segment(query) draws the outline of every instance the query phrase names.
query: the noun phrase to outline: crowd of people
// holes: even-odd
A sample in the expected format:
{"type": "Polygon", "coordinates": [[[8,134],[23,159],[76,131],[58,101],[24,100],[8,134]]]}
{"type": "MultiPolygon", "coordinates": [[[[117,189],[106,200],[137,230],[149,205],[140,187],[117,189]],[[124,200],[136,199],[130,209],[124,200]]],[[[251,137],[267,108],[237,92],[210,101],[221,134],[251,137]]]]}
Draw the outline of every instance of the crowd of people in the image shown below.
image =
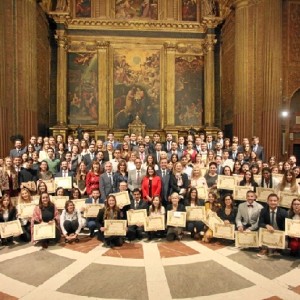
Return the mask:
{"type": "MultiPolygon", "coordinates": [[[[168,241],[179,240],[187,233],[193,239],[209,243],[213,238],[213,229],[204,221],[186,221],[185,227],[180,227],[167,225],[165,230],[149,231],[145,232],[144,224],[128,225],[126,229],[126,236],[105,236],[105,220],[127,220],[127,211],[146,209],[149,217],[158,216],[167,216],[168,212],[185,212],[187,207],[204,206],[206,214],[214,213],[226,224],[234,224],[237,231],[256,231],[260,228],[264,228],[271,232],[275,230],[285,230],[285,218],[300,220],[300,204],[298,179],[300,175],[300,168],[297,164],[296,157],[292,154],[287,161],[279,161],[273,156],[266,158],[258,137],[244,138],[240,144],[238,137],[225,138],[222,131],[218,131],[216,137],[203,132],[196,135],[178,136],[177,142],[171,133],[167,133],[163,140],[159,133],[154,133],[152,137],[125,134],[122,141],[117,141],[111,131],[108,135],[106,141],[90,138],[89,133],[85,131],[81,140],[69,134],[66,143],[61,135],[46,137],[31,136],[27,144],[18,138],[8,156],[0,159],[0,223],[19,219],[22,227],[22,233],[18,238],[25,242],[34,241],[33,225],[43,223],[56,224],[55,243],[64,238],[65,243],[80,242],[79,236],[82,229],[88,228],[90,237],[97,235],[105,247],[121,246],[126,241],[140,240],[151,241],[164,238],[168,241]],[[57,177],[70,177],[72,184],[70,188],[57,187],[54,194],[58,196],[68,196],[64,209],[60,211],[52,201],[46,183],[53,181],[57,177]],[[219,189],[217,183],[220,175],[236,177],[236,185],[249,187],[245,199],[234,199],[233,190],[219,189]],[[104,204],[96,217],[84,217],[85,207],[76,208],[73,199],[86,199],[85,204],[104,204]],[[31,217],[22,218],[18,208],[21,204],[34,202],[33,198],[38,199],[31,217]],[[259,186],[272,189],[265,204],[257,202],[256,191],[259,186]],[[280,207],[280,197],[281,192],[289,192],[295,195],[289,207],[280,207]],[[123,206],[118,204],[114,193],[128,191],[130,204],[123,206]],[[199,191],[204,188],[208,193],[204,196],[200,196],[199,191]]],[[[300,240],[296,237],[287,237],[287,247],[292,255],[298,255],[300,250],[300,240]]],[[[262,246],[258,254],[261,258],[277,252],[262,246]]],[[[15,237],[0,238],[3,245],[12,243],[15,237]]],[[[50,239],[40,241],[43,247],[47,249],[50,239]]]]}

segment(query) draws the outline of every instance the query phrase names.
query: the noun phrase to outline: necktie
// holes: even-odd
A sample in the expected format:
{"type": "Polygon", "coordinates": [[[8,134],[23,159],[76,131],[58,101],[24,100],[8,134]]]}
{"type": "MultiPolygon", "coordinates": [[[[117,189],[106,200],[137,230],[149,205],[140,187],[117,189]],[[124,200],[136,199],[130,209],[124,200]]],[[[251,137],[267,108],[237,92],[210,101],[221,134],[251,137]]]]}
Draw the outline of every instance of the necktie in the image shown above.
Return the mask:
{"type": "Polygon", "coordinates": [[[167,150],[170,151],[170,143],[168,141],[167,146],[167,150]]]}
{"type": "Polygon", "coordinates": [[[140,172],[141,171],[137,170],[137,183],[140,184],[140,172]]]}
{"type": "Polygon", "coordinates": [[[160,152],[157,152],[157,162],[161,161],[160,160],[160,152]]]}
{"type": "Polygon", "coordinates": [[[111,185],[113,185],[113,178],[110,172],[108,175],[109,179],[110,177],[111,185]]]}
{"type": "Polygon", "coordinates": [[[94,154],[92,152],[90,156],[91,158],[92,161],[94,158],[94,154]]]}
{"type": "Polygon", "coordinates": [[[162,177],[164,178],[166,174],[165,175],[165,170],[163,170],[162,173],[162,177]]]}
{"type": "Polygon", "coordinates": [[[139,204],[139,201],[135,201],[135,209],[137,209],[139,204]]]}
{"type": "Polygon", "coordinates": [[[275,211],[271,211],[271,224],[274,228],[275,215],[275,211]]]}

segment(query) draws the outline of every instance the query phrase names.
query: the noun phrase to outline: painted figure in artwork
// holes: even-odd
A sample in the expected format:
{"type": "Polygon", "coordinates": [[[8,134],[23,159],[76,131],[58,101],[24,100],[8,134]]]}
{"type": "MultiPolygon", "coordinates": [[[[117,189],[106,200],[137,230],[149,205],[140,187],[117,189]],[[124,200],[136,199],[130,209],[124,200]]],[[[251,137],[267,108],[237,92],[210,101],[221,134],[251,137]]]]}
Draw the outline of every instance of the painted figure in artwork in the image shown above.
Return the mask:
{"type": "Polygon", "coordinates": [[[197,21],[197,1],[195,0],[183,0],[182,3],[182,20],[185,21],[197,21]]]}
{"type": "Polygon", "coordinates": [[[91,17],[91,0],[76,0],[76,17],[91,17]]]}

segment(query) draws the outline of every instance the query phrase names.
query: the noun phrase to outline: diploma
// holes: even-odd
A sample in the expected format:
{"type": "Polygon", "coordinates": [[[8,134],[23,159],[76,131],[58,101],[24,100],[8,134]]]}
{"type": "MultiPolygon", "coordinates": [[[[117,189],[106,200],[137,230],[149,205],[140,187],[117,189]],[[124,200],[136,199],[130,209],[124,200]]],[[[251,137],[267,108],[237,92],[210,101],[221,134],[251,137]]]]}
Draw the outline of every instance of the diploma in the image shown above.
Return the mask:
{"type": "Polygon", "coordinates": [[[233,240],[235,239],[235,225],[233,224],[215,224],[215,226],[213,232],[213,237],[226,239],[233,240]]]}
{"type": "Polygon", "coordinates": [[[146,218],[144,230],[147,231],[152,231],[165,230],[165,217],[164,215],[160,215],[160,216],[151,216],[146,218]]]}
{"type": "Polygon", "coordinates": [[[127,211],[127,217],[128,225],[136,225],[142,223],[144,226],[145,224],[145,223],[147,215],[147,210],[145,209],[139,209],[137,210],[131,210],[127,211]]]}
{"type": "Polygon", "coordinates": [[[22,203],[17,206],[18,213],[20,218],[26,219],[27,218],[31,218],[33,214],[34,208],[37,206],[33,203],[22,203]]]}
{"type": "Polygon", "coordinates": [[[51,180],[44,180],[42,181],[46,184],[47,188],[47,192],[50,193],[55,193],[55,183],[53,179],[49,179],[51,180]]]}
{"type": "Polygon", "coordinates": [[[125,220],[105,220],[104,223],[105,230],[104,232],[104,236],[125,236],[126,234],[127,221],[125,220]]]}
{"type": "Polygon", "coordinates": [[[52,224],[45,223],[35,224],[34,227],[33,237],[35,241],[46,239],[50,239],[55,238],[55,223],[54,220],[52,224]]]}
{"type": "Polygon", "coordinates": [[[249,190],[253,191],[253,187],[251,186],[235,186],[234,195],[234,199],[237,200],[246,200],[246,195],[249,190]]]}
{"type": "Polygon", "coordinates": [[[130,199],[128,192],[129,191],[122,191],[124,192],[114,193],[110,195],[114,195],[116,199],[117,204],[120,208],[120,206],[123,207],[127,205],[130,205],[131,204],[130,199]]]}
{"type": "Polygon", "coordinates": [[[197,187],[198,197],[200,199],[207,199],[208,197],[208,191],[206,186],[199,186],[197,187]]]}
{"type": "Polygon", "coordinates": [[[244,176],[243,175],[233,174],[233,176],[235,179],[235,185],[238,186],[239,186],[240,181],[242,181],[244,176]]]}
{"type": "MultiPolygon", "coordinates": [[[[202,168],[200,168],[200,169],[202,176],[203,177],[204,177],[208,170],[208,168],[204,167],[202,168]]],[[[205,158],[205,160],[206,160],[206,159],[205,158]]]]}
{"type": "Polygon", "coordinates": [[[286,218],[285,221],[285,234],[288,236],[293,237],[300,238],[300,220],[294,220],[286,218]]]}
{"type": "Polygon", "coordinates": [[[83,207],[84,207],[85,209],[86,205],[85,203],[86,199],[72,199],[73,204],[74,202],[75,208],[75,209],[79,210],[80,212],[83,207]]]}
{"type": "Polygon", "coordinates": [[[253,178],[256,183],[259,184],[262,177],[262,175],[255,174],[254,176],[253,174],[253,178]]]}
{"type": "Polygon", "coordinates": [[[235,182],[236,182],[235,178],[232,176],[219,175],[217,181],[217,189],[223,189],[230,190],[234,190],[235,186],[235,182]]]}
{"type": "Polygon", "coordinates": [[[13,206],[17,206],[18,204],[18,198],[20,197],[11,197],[11,201],[13,205],[13,206]]]}
{"type": "Polygon", "coordinates": [[[280,174],[272,173],[272,178],[278,179],[276,180],[279,182],[281,182],[283,178],[284,174],[280,174]]]}
{"type": "Polygon", "coordinates": [[[285,249],[285,233],[284,231],[274,230],[274,232],[272,233],[267,230],[268,229],[260,228],[259,231],[259,246],[266,246],[270,248],[285,249]]]}
{"type": "Polygon", "coordinates": [[[35,192],[37,190],[36,185],[37,184],[33,181],[29,181],[27,182],[23,182],[21,185],[21,187],[26,188],[30,191],[35,192]]]}
{"type": "Polygon", "coordinates": [[[190,207],[192,206],[188,206],[186,207],[187,217],[187,221],[205,221],[206,219],[206,210],[204,206],[198,206],[190,207]]]}
{"type": "Polygon", "coordinates": [[[105,206],[102,204],[86,204],[84,215],[84,217],[91,218],[96,218],[99,212],[99,210],[103,208],[105,206]]]}
{"type": "Polygon", "coordinates": [[[290,208],[291,206],[292,200],[296,198],[298,198],[298,194],[286,192],[281,191],[283,192],[280,192],[280,199],[279,206],[287,208],[290,208]]]}
{"type": "Polygon", "coordinates": [[[70,176],[66,176],[68,177],[56,177],[54,178],[55,182],[55,184],[56,188],[61,187],[64,189],[72,189],[72,177],[70,176]]]}
{"type": "Polygon", "coordinates": [[[63,209],[65,208],[65,204],[68,199],[69,201],[69,196],[50,196],[51,201],[53,202],[57,209],[63,209]]]}
{"type": "Polygon", "coordinates": [[[218,224],[223,225],[224,223],[224,221],[220,218],[219,217],[215,212],[210,211],[208,214],[207,219],[207,224],[209,228],[213,231],[215,228],[215,224],[218,224]]]}
{"type": "Polygon", "coordinates": [[[258,187],[257,189],[256,187],[257,197],[257,201],[263,202],[267,202],[268,197],[271,193],[275,193],[275,190],[270,188],[268,188],[258,187]]]}
{"type": "Polygon", "coordinates": [[[1,238],[5,238],[14,236],[18,236],[22,234],[23,232],[21,226],[21,224],[19,220],[15,220],[13,221],[0,223],[0,232],[1,238]]]}
{"type": "Polygon", "coordinates": [[[186,225],[186,212],[168,211],[167,214],[167,224],[168,226],[181,227],[185,227],[186,225]]]}
{"type": "Polygon", "coordinates": [[[238,247],[251,248],[255,248],[259,247],[259,241],[258,232],[256,231],[247,231],[239,232],[241,231],[236,231],[235,234],[235,246],[238,247]]]}
{"type": "Polygon", "coordinates": [[[36,204],[34,205],[39,205],[39,201],[40,197],[39,195],[35,195],[33,196],[32,197],[32,203],[36,204]]]}

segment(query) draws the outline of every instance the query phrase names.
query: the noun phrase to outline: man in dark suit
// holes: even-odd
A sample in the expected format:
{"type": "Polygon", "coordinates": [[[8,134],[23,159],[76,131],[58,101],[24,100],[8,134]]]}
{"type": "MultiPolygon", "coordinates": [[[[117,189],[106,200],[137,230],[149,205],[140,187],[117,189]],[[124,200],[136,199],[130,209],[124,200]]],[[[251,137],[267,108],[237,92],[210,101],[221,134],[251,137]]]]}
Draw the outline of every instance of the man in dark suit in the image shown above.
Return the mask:
{"type": "Polygon", "coordinates": [[[171,150],[167,153],[168,159],[169,161],[171,158],[172,154],[176,154],[178,156],[178,160],[180,160],[183,154],[183,150],[182,152],[181,149],[178,148],[178,144],[177,143],[173,141],[171,145],[171,150]]]}
{"type": "Polygon", "coordinates": [[[238,154],[238,144],[235,142],[233,142],[231,148],[231,150],[229,154],[229,159],[232,159],[234,162],[237,158],[238,154]]]}
{"type": "MultiPolygon", "coordinates": [[[[93,189],[91,193],[91,197],[87,199],[86,199],[85,203],[88,204],[100,204],[100,193],[98,189],[96,188],[94,189],[93,189]]],[[[94,230],[95,232],[96,226],[96,218],[87,218],[87,222],[86,225],[89,229],[90,233],[90,237],[94,237],[95,235],[94,230]]]]}
{"type": "Polygon", "coordinates": [[[173,137],[171,133],[167,133],[166,136],[166,140],[163,145],[163,147],[162,147],[165,152],[169,153],[171,151],[172,145],[173,137]]]}
{"type": "MultiPolygon", "coordinates": [[[[271,193],[268,197],[267,202],[267,206],[261,210],[259,220],[259,227],[267,229],[267,230],[273,234],[274,230],[279,230],[284,231],[285,229],[285,218],[287,218],[287,211],[282,208],[279,207],[279,198],[277,194],[273,193],[271,193]]],[[[269,255],[273,254],[273,249],[272,251],[265,246],[263,246],[261,251],[256,255],[260,257],[265,257],[268,253],[269,251],[269,255]]]]}
{"type": "Polygon", "coordinates": [[[157,170],[157,175],[160,176],[162,182],[161,197],[162,205],[166,208],[168,204],[168,199],[170,192],[169,179],[170,181],[170,174],[167,168],[167,163],[168,165],[167,159],[161,159],[160,163],[160,167],[158,171],[157,170]]]}
{"type": "Polygon", "coordinates": [[[252,139],[252,152],[253,150],[256,154],[258,159],[264,161],[265,157],[264,152],[264,148],[260,145],[259,144],[259,138],[256,136],[255,135],[252,139]]]}
{"type": "Polygon", "coordinates": [[[26,149],[23,149],[22,146],[22,141],[20,139],[16,139],[15,142],[15,148],[10,150],[10,152],[9,156],[12,158],[16,157],[20,157],[24,152],[25,154],[26,149]]]}
{"type": "Polygon", "coordinates": [[[157,142],[155,145],[155,151],[153,152],[154,160],[155,164],[159,164],[160,160],[160,155],[162,150],[162,146],[161,142],[157,142]]]}
{"type": "Polygon", "coordinates": [[[105,165],[105,171],[100,177],[99,183],[101,196],[101,201],[103,204],[105,200],[108,195],[114,192],[113,174],[112,171],[112,163],[110,162],[106,162],[105,165]]]}
{"type": "Polygon", "coordinates": [[[87,167],[87,170],[90,170],[93,162],[95,159],[95,146],[94,144],[90,144],[89,147],[89,153],[88,153],[83,156],[83,160],[85,163],[87,167]]]}
{"type": "Polygon", "coordinates": [[[215,141],[213,141],[213,139],[212,135],[208,134],[210,135],[207,135],[206,139],[207,147],[208,150],[214,150],[215,146],[215,141]]]}
{"type": "Polygon", "coordinates": [[[149,150],[152,155],[155,151],[155,147],[157,142],[160,142],[160,134],[157,132],[156,132],[153,134],[152,143],[149,144],[149,150]]]}
{"type": "MultiPolygon", "coordinates": [[[[74,172],[70,171],[68,168],[68,163],[67,161],[63,161],[61,162],[60,171],[55,174],[55,177],[71,177],[71,189],[73,185],[73,182],[74,172]]],[[[70,194],[70,189],[67,190],[65,189],[66,194],[70,194]]]]}
{"type": "MultiPolygon", "coordinates": [[[[131,201],[130,210],[137,210],[144,209],[148,210],[148,203],[141,198],[141,193],[139,189],[134,189],[133,192],[133,200],[131,201]]],[[[136,239],[136,238],[140,240],[143,238],[144,228],[143,224],[138,224],[134,225],[130,225],[128,226],[127,237],[129,241],[132,241],[136,239]]]]}
{"type": "Polygon", "coordinates": [[[181,137],[178,137],[178,147],[181,152],[183,152],[186,148],[185,142],[185,138],[183,136],[179,136],[181,137]]]}

